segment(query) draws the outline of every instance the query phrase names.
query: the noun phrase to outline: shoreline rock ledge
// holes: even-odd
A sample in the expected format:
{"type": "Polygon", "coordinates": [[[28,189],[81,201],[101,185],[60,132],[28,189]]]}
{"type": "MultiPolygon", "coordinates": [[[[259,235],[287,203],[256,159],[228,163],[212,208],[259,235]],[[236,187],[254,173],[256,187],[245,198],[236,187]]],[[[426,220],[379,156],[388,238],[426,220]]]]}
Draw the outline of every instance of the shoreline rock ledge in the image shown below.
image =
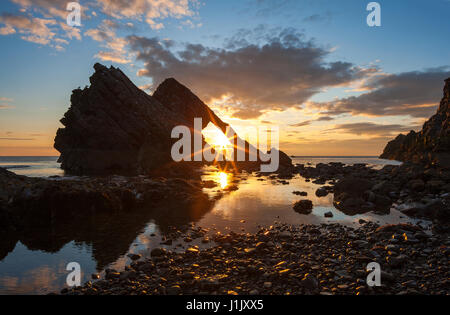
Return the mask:
{"type": "Polygon", "coordinates": [[[435,165],[441,168],[450,169],[450,78],[445,80],[444,95],[440,103],[437,113],[433,116],[423,125],[423,129],[419,132],[412,131],[406,135],[401,134],[387,144],[380,158],[402,161],[409,161],[415,163],[422,163],[430,165],[435,165]]]}
{"type": "MultiPolygon", "coordinates": [[[[170,155],[172,144],[177,140],[171,138],[171,131],[176,126],[183,125],[194,131],[194,117],[201,117],[204,129],[210,122],[224,132],[228,124],[222,121],[212,110],[187,88],[172,78],[167,79],[160,85],[152,96],[139,89],[120,69],[112,67],[108,68],[98,63],[94,65],[95,72],[90,78],[91,87],[73,90],[71,98],[71,106],[60,122],[65,126],[57,131],[54,146],[61,154],[59,160],[61,166],[68,174],[81,175],[105,175],[116,174],[131,175],[148,174],[155,170],[179,168],[182,172],[189,169],[184,163],[174,163],[170,155]]],[[[280,151],[282,159],[280,163],[292,167],[290,158],[280,151]]]]}

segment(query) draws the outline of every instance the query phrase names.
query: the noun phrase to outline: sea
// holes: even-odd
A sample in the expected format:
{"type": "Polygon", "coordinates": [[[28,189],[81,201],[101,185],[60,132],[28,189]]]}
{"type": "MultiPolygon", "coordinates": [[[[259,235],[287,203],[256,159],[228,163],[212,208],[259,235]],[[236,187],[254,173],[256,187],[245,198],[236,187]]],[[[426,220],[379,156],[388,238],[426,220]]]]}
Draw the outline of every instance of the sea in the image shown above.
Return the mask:
{"type": "MultiPolygon", "coordinates": [[[[176,206],[173,210],[169,205],[122,214],[102,215],[67,226],[53,226],[34,230],[0,241],[0,294],[45,294],[59,291],[67,285],[67,278],[72,270],[67,270],[68,264],[75,262],[79,264],[82,274],[82,282],[90,281],[92,274],[102,274],[106,268],[120,270],[130,263],[129,254],[138,254],[148,258],[150,250],[158,246],[181,250],[194,245],[201,247],[208,246],[197,240],[187,244],[182,240],[175,241],[171,246],[161,244],[167,234],[174,228],[189,226],[206,228],[209,234],[235,232],[256,232],[260,226],[269,226],[277,223],[306,224],[339,223],[356,227],[360,219],[376,222],[380,224],[405,223],[417,224],[418,221],[407,217],[393,207],[388,215],[368,213],[351,216],[345,214],[333,207],[333,194],[321,198],[315,197],[315,192],[320,186],[307,181],[299,175],[290,180],[288,185],[269,179],[263,181],[259,178],[250,174],[233,175],[221,172],[211,167],[206,167],[203,171],[203,179],[216,181],[218,186],[214,188],[205,188],[205,192],[215,201],[210,207],[196,211],[185,211],[176,206]],[[295,212],[291,206],[300,199],[292,191],[306,191],[315,206],[311,215],[302,215],[295,212]],[[334,214],[332,218],[325,218],[323,214],[330,211],[334,214]],[[236,185],[239,189],[230,191],[226,189],[230,185],[236,185]]],[[[18,174],[33,177],[64,177],[64,172],[60,168],[57,157],[0,157],[0,166],[18,174]]],[[[381,168],[386,165],[400,165],[400,162],[380,159],[370,156],[341,157],[337,156],[293,156],[293,162],[313,166],[319,163],[341,162],[347,164],[355,164],[364,163],[374,168],[381,168]]]]}

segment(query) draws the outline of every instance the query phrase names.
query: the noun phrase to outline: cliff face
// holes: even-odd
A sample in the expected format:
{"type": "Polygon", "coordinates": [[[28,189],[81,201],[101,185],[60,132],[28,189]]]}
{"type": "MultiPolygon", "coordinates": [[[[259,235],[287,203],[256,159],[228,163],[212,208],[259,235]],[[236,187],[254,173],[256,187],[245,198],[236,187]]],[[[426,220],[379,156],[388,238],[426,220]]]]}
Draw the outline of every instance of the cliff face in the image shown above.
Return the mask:
{"type": "Polygon", "coordinates": [[[112,174],[144,174],[163,167],[170,168],[175,166],[170,154],[172,145],[176,140],[171,138],[172,129],[176,126],[182,125],[194,130],[194,117],[202,118],[203,129],[211,122],[225,132],[227,125],[205,104],[187,88],[172,78],[164,81],[157,89],[152,97],[134,85],[122,71],[113,67],[109,68],[97,63],[94,67],[95,72],[90,79],[91,86],[73,91],[71,98],[71,106],[60,121],[65,127],[57,131],[54,146],[61,154],[59,159],[61,166],[67,173],[79,175],[112,174]]]}
{"type": "Polygon", "coordinates": [[[393,140],[389,142],[385,148],[383,153],[380,158],[404,161],[420,162],[430,164],[436,164],[442,167],[450,167],[450,78],[445,81],[444,94],[443,98],[440,103],[437,113],[433,116],[424,124],[423,129],[419,132],[412,131],[407,135],[399,135],[393,140]]]}

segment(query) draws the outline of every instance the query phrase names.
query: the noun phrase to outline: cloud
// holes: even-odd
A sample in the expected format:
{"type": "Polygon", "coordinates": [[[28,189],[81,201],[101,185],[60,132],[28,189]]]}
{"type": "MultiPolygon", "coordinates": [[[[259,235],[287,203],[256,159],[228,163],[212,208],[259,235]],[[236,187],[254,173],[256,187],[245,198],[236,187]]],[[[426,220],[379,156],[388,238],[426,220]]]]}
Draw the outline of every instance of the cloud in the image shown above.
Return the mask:
{"type": "Polygon", "coordinates": [[[69,26],[52,18],[48,18],[32,17],[28,15],[18,14],[2,13],[0,16],[0,24],[5,25],[0,28],[0,35],[4,35],[19,34],[21,39],[41,45],[49,45],[55,48],[62,48],[61,44],[68,44],[67,40],[60,38],[62,37],[70,39],[75,38],[81,41],[81,37],[78,29],[69,26]]]}
{"type": "Polygon", "coordinates": [[[69,1],[63,0],[12,0],[12,2],[18,4],[22,9],[26,11],[34,8],[38,10],[41,14],[45,14],[49,17],[59,17],[65,19],[67,15],[66,6],[69,1]]]}
{"type": "Polygon", "coordinates": [[[304,39],[304,35],[292,29],[270,30],[260,29],[252,31],[242,32],[227,41],[227,48],[210,48],[200,44],[186,44],[177,52],[172,51],[173,42],[162,41],[156,37],[150,38],[135,36],[128,37],[132,53],[136,55],[136,60],[143,62],[144,68],[139,72],[141,76],[151,77],[155,86],[167,77],[174,77],[191,88],[202,98],[208,102],[228,96],[230,105],[236,109],[235,117],[254,118],[269,110],[284,110],[291,107],[298,107],[313,95],[321,91],[324,87],[345,85],[364,76],[367,71],[347,62],[326,62],[325,58],[329,55],[329,51],[316,45],[312,42],[304,39]],[[253,38],[259,38],[261,43],[255,44],[253,38]]]}
{"type": "Polygon", "coordinates": [[[324,14],[314,14],[307,16],[302,19],[303,22],[310,22],[312,23],[326,21],[331,21],[332,16],[330,12],[328,12],[324,14]]]}
{"type": "Polygon", "coordinates": [[[420,126],[407,126],[396,124],[379,124],[368,122],[361,123],[352,123],[336,125],[333,129],[328,129],[327,131],[335,132],[336,131],[341,131],[345,133],[357,135],[364,135],[380,137],[388,137],[393,135],[397,135],[398,133],[407,132],[411,130],[416,130],[420,128],[420,126]]]}
{"type": "Polygon", "coordinates": [[[164,27],[164,25],[161,21],[162,19],[171,18],[180,19],[186,17],[191,17],[196,15],[196,11],[199,5],[199,2],[195,0],[132,0],[96,0],[104,13],[119,19],[124,18],[131,18],[140,20],[144,20],[149,24],[152,29],[160,29],[164,27]]]}
{"type": "Polygon", "coordinates": [[[312,120],[307,120],[296,124],[292,124],[289,126],[294,127],[301,127],[310,125],[314,122],[319,121],[331,121],[335,119],[334,117],[328,116],[320,116],[319,118],[312,120]]]}
{"type": "Polygon", "coordinates": [[[6,35],[15,34],[16,32],[16,31],[12,26],[8,25],[5,26],[0,28],[0,35],[6,35]]]}
{"type": "Polygon", "coordinates": [[[130,62],[126,49],[127,43],[126,39],[118,36],[115,31],[119,26],[114,21],[108,20],[103,20],[101,24],[95,29],[90,29],[85,32],[85,36],[91,37],[94,40],[101,43],[101,47],[105,49],[97,53],[96,57],[104,61],[109,61],[117,63],[125,64],[130,62]]]}
{"type": "Polygon", "coordinates": [[[315,120],[318,121],[331,121],[335,119],[334,117],[328,116],[321,116],[317,119],[315,120]]]}
{"type": "Polygon", "coordinates": [[[56,33],[52,31],[49,27],[51,25],[55,25],[56,21],[52,19],[30,18],[28,16],[3,13],[0,17],[0,23],[4,24],[6,28],[13,29],[15,34],[16,31],[20,33],[22,39],[33,42],[45,45],[47,44],[55,37],[56,33]]]}
{"type": "Polygon", "coordinates": [[[319,108],[325,111],[330,115],[348,113],[355,115],[385,116],[390,115],[408,115],[414,117],[423,118],[428,117],[434,113],[437,105],[442,96],[442,91],[444,80],[450,76],[450,67],[441,67],[422,71],[415,71],[396,74],[391,74],[380,76],[374,76],[366,82],[364,87],[368,92],[360,95],[340,99],[329,102],[317,103],[312,103],[312,107],[319,108]]]}
{"type": "MultiPolygon", "coordinates": [[[[10,0],[19,6],[20,14],[3,13],[0,17],[0,35],[20,34],[21,39],[42,45],[48,45],[58,50],[64,50],[64,46],[70,42],[62,38],[81,40],[81,32],[80,28],[68,26],[66,20],[69,12],[66,10],[68,1],[64,0],[10,0]]],[[[201,23],[194,24],[191,19],[198,19],[198,9],[201,3],[196,0],[93,0],[80,3],[81,7],[82,21],[95,18],[97,14],[93,10],[89,16],[88,11],[93,8],[99,9],[103,13],[112,18],[119,19],[134,19],[140,22],[144,21],[153,29],[160,29],[164,27],[162,20],[169,18],[177,19],[192,18],[181,22],[187,26],[192,27],[201,25],[201,23]]],[[[130,61],[122,57],[117,49],[110,51],[102,51],[96,56],[101,59],[121,63],[126,63],[130,61]]],[[[109,21],[110,29],[121,28],[131,30],[135,27],[129,20],[122,23],[115,21],[109,21]]],[[[117,41],[112,44],[117,45],[117,41]]]]}
{"type": "Polygon", "coordinates": [[[5,102],[1,104],[0,105],[0,109],[11,109],[15,107],[7,103],[10,103],[14,101],[13,99],[5,97],[0,97],[0,102],[5,102]]]}
{"type": "Polygon", "coordinates": [[[232,113],[232,117],[241,119],[245,120],[248,119],[252,119],[260,117],[263,113],[259,110],[255,110],[247,108],[245,109],[238,109],[232,113]]]}
{"type": "Polygon", "coordinates": [[[295,124],[290,125],[290,126],[295,127],[301,127],[310,125],[312,122],[312,120],[309,120],[305,121],[295,124]]]}

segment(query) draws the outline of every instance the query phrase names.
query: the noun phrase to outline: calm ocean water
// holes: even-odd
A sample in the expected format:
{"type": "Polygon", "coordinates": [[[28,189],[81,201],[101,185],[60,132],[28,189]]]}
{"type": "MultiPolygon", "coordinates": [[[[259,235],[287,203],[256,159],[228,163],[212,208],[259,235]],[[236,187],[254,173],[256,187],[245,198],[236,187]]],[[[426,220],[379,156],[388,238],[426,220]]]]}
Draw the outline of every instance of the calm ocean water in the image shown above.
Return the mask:
{"type": "MultiPolygon", "coordinates": [[[[63,226],[54,226],[36,229],[0,242],[0,294],[39,294],[57,291],[64,287],[67,274],[66,267],[69,262],[77,262],[82,266],[83,282],[89,280],[92,273],[102,272],[105,268],[122,269],[129,261],[126,254],[135,253],[148,256],[150,248],[161,247],[161,240],[170,230],[171,226],[179,227],[193,224],[209,229],[210,233],[234,231],[239,232],[245,231],[253,232],[258,230],[258,225],[270,225],[276,222],[295,224],[316,224],[334,222],[357,226],[360,218],[380,223],[415,222],[393,209],[390,214],[383,216],[369,213],[353,216],[346,215],[334,208],[332,204],[333,195],[322,198],[316,198],[315,191],[319,186],[306,181],[298,175],[289,181],[289,185],[283,185],[274,180],[259,181],[256,177],[246,174],[236,176],[220,173],[208,167],[204,173],[203,179],[217,181],[219,187],[204,190],[212,197],[220,196],[210,208],[199,211],[184,211],[176,206],[172,209],[170,205],[128,213],[100,215],[91,219],[63,226]],[[313,201],[314,209],[312,214],[305,216],[293,211],[292,204],[300,198],[291,193],[296,190],[308,191],[308,199],[313,201]],[[237,184],[239,190],[225,193],[222,189],[231,183],[237,184]],[[333,211],[334,217],[330,219],[324,218],[324,212],[333,211]]],[[[41,177],[63,175],[56,157],[0,157],[0,166],[22,175],[41,177]]],[[[340,162],[348,164],[363,163],[379,168],[387,164],[400,164],[394,161],[381,160],[375,157],[295,157],[294,162],[314,165],[318,163],[340,162]]],[[[176,240],[170,249],[180,244],[178,248],[182,250],[187,245],[176,240]]],[[[193,244],[204,246],[197,240],[193,244]]]]}
{"type": "MultiPolygon", "coordinates": [[[[64,171],[60,169],[60,165],[57,161],[59,157],[4,157],[0,156],[0,166],[20,175],[35,177],[64,176],[64,171]]],[[[360,156],[350,157],[337,157],[325,156],[321,157],[311,156],[302,156],[300,157],[293,157],[293,162],[298,163],[315,165],[319,163],[341,162],[347,164],[367,163],[375,168],[378,168],[390,164],[397,165],[402,163],[399,162],[386,160],[375,157],[360,156]]]]}
{"type": "Polygon", "coordinates": [[[4,157],[0,156],[0,166],[7,169],[20,175],[24,175],[34,177],[45,177],[57,175],[61,176],[64,175],[64,171],[60,169],[59,163],[57,163],[58,157],[27,157],[4,157]]]}

